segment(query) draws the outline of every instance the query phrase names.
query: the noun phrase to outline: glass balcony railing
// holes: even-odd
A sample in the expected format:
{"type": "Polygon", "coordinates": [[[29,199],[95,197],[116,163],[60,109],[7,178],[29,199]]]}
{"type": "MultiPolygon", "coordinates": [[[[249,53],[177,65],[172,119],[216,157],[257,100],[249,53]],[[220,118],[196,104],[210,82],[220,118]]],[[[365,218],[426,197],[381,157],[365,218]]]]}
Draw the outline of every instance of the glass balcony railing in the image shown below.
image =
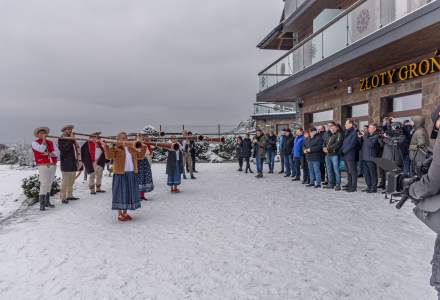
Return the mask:
{"type": "Polygon", "coordinates": [[[338,52],[389,24],[413,12],[421,7],[438,0],[360,0],[347,9],[342,13],[331,21],[325,26],[301,42],[271,65],[259,73],[259,88],[260,92],[265,90],[289,77],[326,58],[338,52]]]}
{"type": "Polygon", "coordinates": [[[308,0],[286,0],[285,3],[285,18],[287,18],[299,8],[303,4],[308,0]]]}
{"type": "Polygon", "coordinates": [[[267,103],[258,103],[254,104],[254,115],[271,115],[290,114],[295,114],[297,111],[297,107],[296,103],[292,102],[293,103],[290,102],[286,103],[279,104],[267,103]]]}

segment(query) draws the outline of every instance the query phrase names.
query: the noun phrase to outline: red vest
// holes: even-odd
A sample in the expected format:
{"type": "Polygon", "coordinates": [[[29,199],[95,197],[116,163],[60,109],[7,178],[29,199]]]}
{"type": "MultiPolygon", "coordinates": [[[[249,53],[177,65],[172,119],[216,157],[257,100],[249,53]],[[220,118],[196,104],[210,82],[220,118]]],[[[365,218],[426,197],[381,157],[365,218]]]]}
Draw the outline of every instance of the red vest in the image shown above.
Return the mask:
{"type": "MultiPolygon", "coordinates": [[[[56,164],[58,159],[57,157],[51,157],[45,153],[43,153],[39,152],[34,149],[32,149],[34,154],[35,161],[37,165],[54,164],[56,164]]],[[[47,140],[46,142],[47,148],[45,152],[50,153],[54,152],[54,145],[52,141],[47,140]]],[[[34,142],[36,142],[41,145],[42,143],[42,139],[39,139],[34,142]]]]}

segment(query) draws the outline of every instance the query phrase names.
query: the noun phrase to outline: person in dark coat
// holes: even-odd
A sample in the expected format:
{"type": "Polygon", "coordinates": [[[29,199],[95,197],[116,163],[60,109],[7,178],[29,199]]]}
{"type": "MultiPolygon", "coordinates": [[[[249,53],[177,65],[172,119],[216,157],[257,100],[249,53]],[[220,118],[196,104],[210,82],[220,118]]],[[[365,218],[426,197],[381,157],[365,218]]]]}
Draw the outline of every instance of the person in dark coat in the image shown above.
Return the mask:
{"type": "Polygon", "coordinates": [[[61,130],[63,133],[58,141],[58,146],[60,153],[60,163],[62,175],[61,191],[60,192],[61,200],[63,204],[67,204],[71,200],[78,200],[79,198],[73,196],[73,186],[75,182],[76,176],[79,166],[79,162],[81,161],[79,145],[77,143],[74,139],[73,131],[74,127],[73,125],[65,125],[61,130]]]}
{"type": "Polygon", "coordinates": [[[250,165],[250,159],[252,155],[252,142],[250,138],[250,134],[248,133],[247,133],[245,138],[243,139],[242,152],[243,157],[246,163],[245,172],[246,173],[248,173],[248,170],[250,173],[254,173],[253,172],[250,165]]]}
{"type": "Polygon", "coordinates": [[[370,124],[367,133],[360,134],[361,137],[362,151],[363,171],[364,177],[367,185],[367,189],[362,191],[369,193],[376,193],[377,191],[378,180],[377,173],[378,172],[377,167],[376,161],[379,155],[380,151],[379,138],[377,132],[377,124],[370,124]]]}
{"type": "MultiPolygon", "coordinates": [[[[440,106],[438,106],[436,110],[432,114],[432,120],[434,124],[432,131],[431,138],[435,140],[433,151],[433,159],[427,174],[423,175],[420,180],[409,186],[409,196],[416,201],[422,201],[439,194],[440,180],[440,136],[438,132],[440,128],[440,106]]],[[[436,231],[437,235],[434,248],[433,257],[431,261],[432,267],[432,273],[430,283],[437,291],[438,299],[440,299],[440,233],[436,231]]],[[[427,221],[433,217],[428,214],[425,217],[427,221]]],[[[435,206],[436,201],[432,201],[435,206]]]]}
{"type": "Polygon", "coordinates": [[[305,144],[306,146],[310,138],[310,133],[308,130],[304,130],[304,134],[303,132],[304,137],[303,142],[301,146],[301,150],[303,154],[301,157],[301,167],[303,170],[303,177],[302,184],[308,185],[309,183],[310,185],[310,180],[308,164],[305,153],[305,144]]]}
{"type": "Polygon", "coordinates": [[[266,151],[265,150],[267,139],[264,133],[261,129],[257,129],[256,131],[256,135],[253,140],[255,155],[256,160],[257,172],[256,178],[262,178],[263,176],[263,169],[266,151]]]}
{"type": "MultiPolygon", "coordinates": [[[[166,174],[168,175],[167,180],[167,184],[171,189],[171,193],[178,193],[181,191],[177,188],[181,183],[182,174],[184,173],[183,153],[180,147],[176,150],[169,150],[166,165],[166,174]]],[[[174,144],[178,143],[176,138],[172,136],[171,141],[174,144]]]]}
{"type": "Polygon", "coordinates": [[[238,171],[242,171],[243,163],[243,140],[241,136],[238,136],[236,139],[236,144],[235,148],[236,156],[238,160],[239,167],[238,171]]]}
{"type": "Polygon", "coordinates": [[[286,129],[286,133],[283,150],[284,159],[285,167],[285,176],[283,177],[289,177],[292,175],[293,161],[292,152],[294,141],[294,137],[292,134],[290,128],[286,129]]]}
{"type": "Polygon", "coordinates": [[[81,156],[85,171],[89,176],[89,188],[92,195],[99,193],[104,193],[105,191],[101,189],[102,177],[106,161],[104,150],[99,142],[100,132],[94,132],[91,136],[87,142],[82,145],[81,150],[81,156]]]}
{"type": "Polygon", "coordinates": [[[345,124],[346,130],[344,134],[344,138],[341,150],[345,164],[346,169],[348,174],[348,182],[345,188],[347,192],[353,192],[357,191],[357,165],[356,160],[358,153],[358,148],[359,144],[358,137],[357,133],[355,129],[353,120],[348,119],[345,124]]]}
{"type": "Polygon", "coordinates": [[[275,131],[269,131],[271,132],[266,135],[267,140],[266,143],[266,158],[268,162],[269,168],[269,173],[274,173],[275,158],[277,150],[277,137],[274,132],[275,131]]]}
{"type": "Polygon", "coordinates": [[[304,152],[308,163],[310,182],[307,186],[310,187],[314,186],[316,188],[321,188],[321,175],[320,164],[322,159],[323,141],[322,137],[318,134],[317,129],[313,127],[310,130],[310,138],[304,142],[304,152]]]}
{"type": "Polygon", "coordinates": [[[327,174],[328,176],[328,184],[325,188],[331,189],[333,188],[337,191],[341,191],[341,174],[339,166],[340,162],[340,157],[339,153],[343,143],[343,135],[339,128],[335,122],[329,122],[329,132],[326,137],[324,141],[324,146],[323,151],[326,155],[325,157],[327,174]]]}
{"type": "MultiPolygon", "coordinates": [[[[321,180],[323,185],[328,185],[328,176],[325,163],[325,156],[323,151],[322,153],[323,155],[322,156],[320,164],[321,180]]],[[[321,137],[323,141],[325,140],[328,134],[328,133],[326,130],[325,126],[318,126],[317,129],[317,134],[321,137]]]]}

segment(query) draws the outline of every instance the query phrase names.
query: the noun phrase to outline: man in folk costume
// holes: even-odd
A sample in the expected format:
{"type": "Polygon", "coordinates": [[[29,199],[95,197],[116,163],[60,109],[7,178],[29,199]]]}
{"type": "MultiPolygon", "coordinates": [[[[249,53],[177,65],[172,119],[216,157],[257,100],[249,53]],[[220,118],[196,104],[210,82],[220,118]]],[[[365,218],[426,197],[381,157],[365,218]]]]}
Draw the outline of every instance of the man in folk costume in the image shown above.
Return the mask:
{"type": "MultiPolygon", "coordinates": [[[[193,173],[198,173],[198,171],[196,169],[196,152],[195,141],[193,140],[190,141],[191,149],[190,151],[191,155],[192,163],[192,167],[193,173]]],[[[193,136],[193,134],[190,130],[188,133],[188,136],[193,136]]]]}
{"type": "Polygon", "coordinates": [[[189,172],[191,177],[189,178],[193,179],[197,179],[196,178],[193,174],[193,168],[192,163],[191,150],[193,146],[188,138],[188,132],[185,130],[182,131],[182,136],[183,138],[181,142],[183,154],[183,162],[184,166],[183,171],[183,179],[187,179],[185,171],[185,167],[189,172]]]}
{"type": "Polygon", "coordinates": [[[105,191],[101,189],[102,177],[106,161],[104,150],[99,142],[99,137],[101,134],[101,132],[92,133],[90,138],[81,148],[81,156],[85,171],[89,176],[89,188],[92,195],[94,195],[97,193],[104,193],[105,191]]]}
{"type": "Polygon", "coordinates": [[[61,195],[61,200],[63,204],[67,204],[69,200],[77,200],[80,199],[73,196],[73,187],[76,177],[78,168],[81,161],[80,153],[80,149],[78,143],[74,140],[75,136],[74,137],[73,131],[74,125],[65,125],[61,130],[63,133],[58,141],[58,146],[60,153],[60,161],[62,174],[61,195]]]}
{"type": "Polygon", "coordinates": [[[48,207],[52,208],[55,206],[50,203],[50,195],[52,184],[55,178],[56,166],[58,160],[54,145],[52,141],[46,139],[49,132],[49,127],[39,127],[34,130],[34,135],[37,139],[32,142],[32,148],[36,164],[38,169],[40,186],[39,196],[40,210],[44,211],[48,207]]]}

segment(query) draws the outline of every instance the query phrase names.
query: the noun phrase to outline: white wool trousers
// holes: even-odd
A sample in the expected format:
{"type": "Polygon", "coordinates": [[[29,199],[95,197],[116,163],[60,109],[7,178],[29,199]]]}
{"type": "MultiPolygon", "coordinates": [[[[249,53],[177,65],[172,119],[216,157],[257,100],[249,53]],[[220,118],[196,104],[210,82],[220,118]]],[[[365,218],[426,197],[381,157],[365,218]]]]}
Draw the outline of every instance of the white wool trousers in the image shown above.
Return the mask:
{"type": "Polygon", "coordinates": [[[89,174],[89,187],[91,191],[95,191],[95,187],[97,192],[98,190],[99,192],[101,185],[102,181],[102,177],[104,169],[96,163],[93,164],[94,168],[94,173],[89,174]]]}
{"type": "Polygon", "coordinates": [[[40,190],[39,195],[45,195],[51,191],[51,187],[54,180],[55,179],[56,165],[39,165],[38,168],[40,186],[40,190]]]}

